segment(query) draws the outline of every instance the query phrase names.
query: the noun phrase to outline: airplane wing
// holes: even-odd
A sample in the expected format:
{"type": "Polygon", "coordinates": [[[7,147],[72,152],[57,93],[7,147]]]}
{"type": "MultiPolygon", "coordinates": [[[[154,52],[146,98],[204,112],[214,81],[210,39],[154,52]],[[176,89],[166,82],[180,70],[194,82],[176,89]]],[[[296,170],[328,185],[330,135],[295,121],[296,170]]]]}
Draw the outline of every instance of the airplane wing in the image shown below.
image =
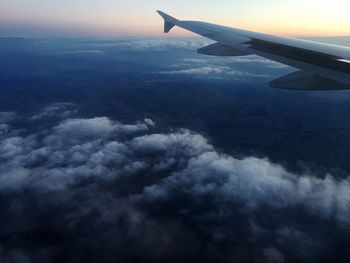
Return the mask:
{"type": "Polygon", "coordinates": [[[274,80],[270,82],[270,86],[277,88],[300,90],[339,90],[350,89],[350,48],[346,47],[293,38],[276,36],[222,26],[204,22],[194,21],[185,21],[179,20],[161,11],[157,11],[164,19],[164,32],[167,33],[175,26],[180,27],[212,40],[217,41],[213,44],[199,49],[197,53],[216,56],[244,56],[254,54],[291,66],[300,70],[293,73],[274,80]]]}

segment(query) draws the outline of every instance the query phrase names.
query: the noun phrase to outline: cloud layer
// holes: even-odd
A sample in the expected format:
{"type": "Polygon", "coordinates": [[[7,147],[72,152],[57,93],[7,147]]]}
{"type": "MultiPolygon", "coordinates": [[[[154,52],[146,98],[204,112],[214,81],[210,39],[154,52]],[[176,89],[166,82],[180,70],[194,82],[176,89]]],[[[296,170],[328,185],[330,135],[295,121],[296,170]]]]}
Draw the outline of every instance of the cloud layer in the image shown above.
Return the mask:
{"type": "Polygon", "coordinates": [[[119,38],[118,40],[106,41],[102,41],[99,43],[92,43],[93,47],[108,48],[117,48],[123,50],[145,51],[146,50],[161,51],[171,49],[197,49],[203,46],[208,45],[212,41],[202,38],[185,38],[181,39],[177,38],[160,38],[156,39],[152,38],[137,38],[127,37],[125,38],[119,38]]]}
{"type": "Polygon", "coordinates": [[[227,66],[209,65],[206,66],[192,67],[184,69],[161,72],[164,74],[178,74],[191,75],[210,76],[211,78],[222,77],[231,77],[238,80],[240,79],[244,79],[246,77],[265,78],[269,78],[269,75],[257,74],[250,73],[242,71],[236,70],[234,70],[227,66]]]}
{"type": "Polygon", "coordinates": [[[282,70],[288,68],[287,66],[281,64],[261,57],[255,56],[233,57],[219,57],[221,58],[206,56],[202,56],[202,58],[189,58],[178,61],[178,63],[171,65],[169,70],[160,73],[167,74],[194,75],[200,76],[202,78],[207,76],[213,79],[217,78],[239,80],[248,80],[252,78],[266,79],[271,78],[271,69],[277,69],[282,70]],[[247,65],[253,65],[258,68],[247,68],[247,65]],[[265,71],[261,71],[262,67],[265,71]]]}
{"type": "Polygon", "coordinates": [[[166,261],[247,262],[316,262],[347,261],[350,255],[347,245],[350,237],[350,178],[336,179],[330,174],[320,177],[308,174],[297,175],[268,160],[251,157],[238,159],[220,152],[201,135],[185,129],[169,133],[157,133],[155,124],[150,118],[131,124],[124,124],[106,117],[80,118],[74,104],[53,104],[28,119],[32,125],[28,128],[12,125],[22,117],[15,113],[1,113],[0,136],[0,215],[2,222],[0,229],[0,262],[162,262],[166,261]],[[66,112],[59,116],[50,112],[66,112]]]}

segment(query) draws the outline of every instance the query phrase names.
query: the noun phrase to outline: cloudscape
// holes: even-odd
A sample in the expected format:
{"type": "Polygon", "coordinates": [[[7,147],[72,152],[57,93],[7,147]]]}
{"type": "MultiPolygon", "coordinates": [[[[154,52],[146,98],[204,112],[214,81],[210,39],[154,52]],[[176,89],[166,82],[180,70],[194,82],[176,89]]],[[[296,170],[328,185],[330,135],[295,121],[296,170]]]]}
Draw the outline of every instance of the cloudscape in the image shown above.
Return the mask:
{"type": "Polygon", "coordinates": [[[350,210],[350,179],[336,179],[330,173],[322,179],[312,174],[294,174],[279,165],[268,160],[249,156],[239,159],[218,151],[204,136],[189,130],[181,129],[168,133],[157,133],[157,123],[147,118],[131,124],[124,124],[106,117],[81,118],[75,104],[56,103],[48,106],[29,118],[30,129],[13,128],[23,117],[15,113],[2,113],[0,156],[2,161],[0,186],[2,206],[9,206],[9,210],[2,210],[1,215],[3,219],[1,230],[2,239],[10,240],[2,249],[1,257],[9,262],[33,259],[47,263],[53,258],[60,261],[87,262],[100,261],[111,262],[115,259],[134,261],[191,260],[195,258],[208,261],[255,260],[262,262],[276,262],[311,259],[316,262],[335,252],[346,253],[346,248],[337,247],[333,242],[334,237],[340,241],[348,234],[350,210]],[[45,122],[52,123],[40,132],[32,132],[33,128],[45,122]]]}
{"type": "Polygon", "coordinates": [[[271,88],[268,83],[281,76],[295,72],[295,68],[254,55],[238,57],[216,57],[197,54],[196,49],[213,44],[212,40],[196,37],[179,29],[171,36],[161,36],[164,21],[155,13],[156,9],[171,10],[180,17],[208,21],[271,33],[302,36],[306,38],[336,45],[350,46],[350,25],[345,11],[346,1],[310,1],[306,4],[299,1],[253,1],[249,3],[238,1],[198,1],[190,4],[185,1],[131,1],[124,3],[117,1],[0,1],[0,226],[0,263],[116,262],[350,262],[350,125],[348,114],[350,107],[350,93],[346,91],[296,91],[271,88]]]}

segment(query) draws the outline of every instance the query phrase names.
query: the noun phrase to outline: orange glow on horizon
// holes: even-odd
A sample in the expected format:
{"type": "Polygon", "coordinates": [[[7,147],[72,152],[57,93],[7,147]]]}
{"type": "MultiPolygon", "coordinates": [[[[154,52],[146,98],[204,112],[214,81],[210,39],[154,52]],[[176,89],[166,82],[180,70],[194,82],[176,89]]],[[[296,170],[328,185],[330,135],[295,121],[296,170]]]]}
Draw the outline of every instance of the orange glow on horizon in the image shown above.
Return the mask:
{"type": "MultiPolygon", "coordinates": [[[[105,36],[155,36],[162,35],[163,21],[154,10],[156,5],[160,10],[164,6],[164,10],[184,21],[188,19],[202,21],[258,32],[276,35],[299,37],[317,37],[350,36],[350,18],[348,14],[349,6],[348,0],[310,0],[297,4],[298,1],[271,2],[269,5],[259,2],[238,8],[239,3],[226,3],[226,8],[218,4],[209,3],[208,6],[203,6],[199,9],[194,9],[194,5],[188,4],[188,9],[179,6],[174,12],[174,7],[166,9],[169,4],[155,3],[151,6],[146,5],[141,8],[129,10],[130,7],[118,6],[109,7],[110,2],[103,2],[96,4],[97,10],[90,8],[73,10],[73,9],[57,11],[52,9],[48,3],[46,11],[34,7],[30,12],[15,5],[8,4],[7,9],[0,9],[0,24],[22,26],[24,33],[26,26],[38,29],[39,34],[41,28],[52,29],[53,34],[57,32],[68,32],[68,35],[105,36]]],[[[173,32],[164,36],[175,37],[186,37],[195,35],[182,29],[174,28],[173,32]]],[[[82,6],[86,5],[82,2],[82,6]]]]}

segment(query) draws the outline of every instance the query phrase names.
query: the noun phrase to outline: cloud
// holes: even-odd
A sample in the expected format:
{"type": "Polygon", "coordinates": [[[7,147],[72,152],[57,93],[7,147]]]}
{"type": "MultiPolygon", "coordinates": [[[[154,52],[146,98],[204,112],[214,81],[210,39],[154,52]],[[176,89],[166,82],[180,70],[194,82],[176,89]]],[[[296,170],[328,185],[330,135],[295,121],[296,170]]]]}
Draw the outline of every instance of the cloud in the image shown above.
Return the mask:
{"type": "Polygon", "coordinates": [[[218,200],[217,207],[237,202],[244,206],[247,211],[256,211],[267,206],[273,209],[284,209],[296,206],[325,219],[336,218],[341,225],[350,226],[350,221],[347,217],[350,211],[350,180],[347,178],[343,180],[337,181],[330,175],[322,179],[306,175],[296,175],[288,172],[282,167],[272,163],[266,159],[259,159],[251,157],[239,160],[232,157],[219,154],[214,151],[206,151],[202,154],[192,155],[196,157],[189,160],[185,169],[178,171],[158,184],[145,188],[145,196],[151,199],[170,198],[173,194],[178,195],[183,190],[194,196],[204,196],[209,195],[213,197],[212,203],[218,200]]]}
{"type": "MultiPolygon", "coordinates": [[[[39,129],[31,128],[15,135],[11,131],[4,133],[0,145],[0,217],[2,221],[0,228],[0,261],[5,262],[52,262],[58,260],[64,262],[112,262],[116,260],[135,262],[160,262],[172,260],[178,262],[200,261],[213,262],[316,262],[326,259],[348,262],[347,246],[337,246],[350,238],[350,178],[337,179],[329,173],[321,177],[310,174],[295,174],[268,160],[251,157],[239,159],[218,151],[203,135],[184,129],[169,133],[156,133],[154,120],[148,119],[131,124],[125,124],[106,117],[82,118],[70,107],[75,113],[75,117],[56,118],[47,108],[34,116],[44,116],[30,119],[39,129]]],[[[12,129],[10,124],[4,123],[6,129],[12,129]]]]}
{"type": "Polygon", "coordinates": [[[280,69],[289,68],[289,66],[255,55],[249,55],[247,56],[240,56],[236,57],[234,56],[224,57],[206,56],[202,56],[202,58],[186,58],[182,59],[176,64],[172,65],[172,67],[190,67],[194,65],[205,65],[228,66],[232,67],[234,66],[238,66],[246,64],[254,65],[256,66],[274,69],[280,69]]]}
{"type": "Polygon", "coordinates": [[[250,56],[236,57],[232,57],[228,58],[227,62],[232,63],[236,63],[234,64],[241,63],[258,64],[262,64],[260,65],[266,67],[270,68],[277,69],[289,68],[289,66],[261,57],[256,55],[248,55],[250,56]]]}
{"type": "MultiPolygon", "coordinates": [[[[101,56],[105,54],[106,53],[102,50],[98,49],[89,48],[89,46],[85,48],[87,49],[76,49],[60,51],[59,54],[64,55],[84,55],[97,56],[101,56]]],[[[40,44],[44,44],[46,43],[42,43],[40,44]]]]}
{"type": "Polygon", "coordinates": [[[190,68],[181,70],[171,71],[165,72],[163,73],[172,74],[195,74],[200,75],[219,74],[225,74],[234,75],[238,73],[234,71],[232,71],[227,67],[219,66],[215,67],[211,66],[212,67],[208,66],[206,67],[190,68]]]}
{"type": "Polygon", "coordinates": [[[69,141],[78,142],[84,139],[89,138],[102,138],[106,137],[119,135],[124,134],[131,134],[139,132],[146,131],[152,126],[152,120],[146,119],[145,122],[140,122],[133,124],[122,124],[118,122],[112,120],[106,117],[94,117],[96,118],[84,119],[68,119],[63,121],[58,125],[53,128],[53,133],[51,136],[47,136],[45,139],[49,143],[60,141],[69,141]]]}
{"type": "Polygon", "coordinates": [[[78,138],[89,137],[93,138],[98,136],[102,137],[106,136],[120,128],[120,125],[116,124],[111,120],[105,117],[97,117],[89,119],[69,119],[64,121],[54,128],[55,134],[66,136],[77,136],[78,138]]]}
{"type": "Polygon", "coordinates": [[[0,124],[0,137],[6,134],[11,130],[10,125],[6,124],[0,124]]]}
{"type": "Polygon", "coordinates": [[[154,121],[152,119],[146,118],[144,119],[144,123],[150,127],[154,127],[155,125],[154,121]]]}
{"type": "Polygon", "coordinates": [[[102,41],[99,43],[94,43],[93,46],[103,48],[117,48],[123,50],[131,50],[136,51],[153,50],[153,51],[157,50],[180,49],[193,49],[195,50],[210,43],[210,41],[202,38],[187,38],[183,39],[175,38],[160,38],[156,39],[152,38],[149,39],[145,38],[122,38],[112,41],[102,41]]]}
{"type": "Polygon", "coordinates": [[[84,54],[97,55],[101,55],[105,53],[101,50],[95,49],[83,49],[81,50],[76,50],[72,52],[69,53],[72,54],[84,54]]]}
{"type": "Polygon", "coordinates": [[[285,68],[288,66],[256,56],[232,57],[224,57],[201,56],[204,58],[188,58],[182,59],[176,63],[170,66],[171,69],[160,73],[167,74],[198,75],[202,77],[207,76],[213,78],[230,78],[240,80],[250,77],[251,78],[271,78],[270,74],[264,73],[255,72],[252,68],[249,69],[242,67],[248,65],[255,65],[262,64],[258,67],[264,67],[267,69],[280,69],[285,68]]]}
{"type": "Polygon", "coordinates": [[[62,119],[67,118],[71,116],[73,116],[78,113],[77,112],[76,106],[72,103],[54,103],[45,107],[38,113],[30,117],[31,120],[40,120],[49,119],[60,118],[62,119]]]}
{"type": "Polygon", "coordinates": [[[190,62],[191,63],[202,63],[200,64],[205,63],[207,63],[207,60],[203,59],[193,58],[186,58],[182,59],[183,64],[184,63],[188,63],[188,64],[186,64],[184,65],[189,65],[190,62]]]}
{"type": "Polygon", "coordinates": [[[241,79],[245,77],[267,78],[269,78],[269,75],[261,74],[257,74],[241,71],[235,70],[227,66],[209,65],[207,66],[197,67],[187,68],[178,70],[166,71],[160,73],[167,74],[174,74],[195,75],[203,75],[213,77],[224,76],[228,77],[232,77],[236,79],[241,79]]]}
{"type": "Polygon", "coordinates": [[[0,112],[0,124],[3,123],[7,123],[12,121],[16,119],[17,116],[15,112],[0,112]]]}
{"type": "Polygon", "coordinates": [[[246,63],[251,64],[263,64],[263,66],[275,68],[279,68],[290,67],[271,60],[255,55],[249,55],[247,56],[234,56],[222,57],[208,56],[204,56],[204,58],[185,58],[180,61],[185,64],[182,65],[190,65],[194,63],[197,64],[215,63],[226,64],[234,64],[232,63],[238,64],[242,63],[242,64],[246,63]]]}

